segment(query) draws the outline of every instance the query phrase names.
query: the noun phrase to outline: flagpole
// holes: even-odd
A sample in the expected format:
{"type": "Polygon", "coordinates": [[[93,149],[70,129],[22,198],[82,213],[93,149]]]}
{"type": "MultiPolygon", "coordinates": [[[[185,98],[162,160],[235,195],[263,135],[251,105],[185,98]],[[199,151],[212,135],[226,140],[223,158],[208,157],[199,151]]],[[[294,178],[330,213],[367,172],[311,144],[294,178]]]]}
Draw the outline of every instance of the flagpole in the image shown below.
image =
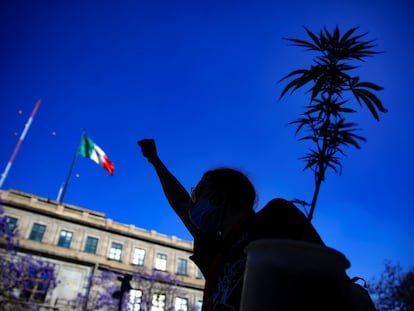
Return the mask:
{"type": "Polygon", "coordinates": [[[40,98],[35,104],[35,106],[26,124],[17,144],[16,145],[12,155],[8,162],[4,171],[0,179],[0,189],[1,189],[4,182],[12,165],[14,160],[27,133],[33,120],[38,109],[41,103],[41,102],[40,98]]]}
{"type": "Polygon", "coordinates": [[[65,181],[60,188],[59,191],[58,195],[57,200],[60,204],[62,204],[67,191],[68,186],[74,169],[78,157],[79,151],[79,149],[83,139],[84,133],[85,135],[85,130],[83,130],[82,133],[81,138],[78,145],[72,161],[68,175],[65,181]]]}

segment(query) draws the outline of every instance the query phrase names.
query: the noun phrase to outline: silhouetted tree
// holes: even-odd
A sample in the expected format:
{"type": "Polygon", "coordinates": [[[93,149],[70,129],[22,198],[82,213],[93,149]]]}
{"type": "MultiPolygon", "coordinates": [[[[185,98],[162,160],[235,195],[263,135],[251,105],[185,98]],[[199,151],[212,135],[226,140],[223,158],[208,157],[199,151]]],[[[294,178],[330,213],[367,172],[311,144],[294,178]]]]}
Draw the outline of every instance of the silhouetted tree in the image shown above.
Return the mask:
{"type": "Polygon", "coordinates": [[[403,311],[414,311],[414,267],[412,267],[410,271],[406,272],[402,277],[400,284],[397,288],[396,294],[394,298],[397,300],[401,301],[404,305],[403,311]]]}
{"type": "Polygon", "coordinates": [[[365,137],[355,134],[358,128],[356,123],[347,121],[345,117],[357,111],[351,106],[351,98],[361,106],[365,104],[375,119],[379,121],[379,112],[387,112],[380,100],[374,92],[384,89],[373,82],[361,82],[359,77],[351,73],[358,67],[354,63],[362,61],[367,57],[379,53],[372,50],[374,47],[373,40],[363,40],[366,34],[356,34],[357,27],[350,29],[342,35],[338,27],[331,32],[324,28],[318,35],[305,28],[310,41],[291,38],[286,39],[294,45],[309,51],[317,53],[312,65],[307,69],[301,69],[293,71],[280,80],[290,80],[281,93],[280,98],[284,97],[288,92],[292,93],[308,85],[310,97],[310,103],[305,106],[305,110],[300,117],[289,123],[297,125],[296,135],[303,130],[304,134],[299,140],[309,142],[315,146],[302,158],[306,163],[304,170],[310,169],[314,172],[315,188],[310,208],[308,215],[309,224],[311,222],[322,182],[324,181],[327,170],[331,169],[336,173],[341,173],[342,167],[340,157],[344,155],[344,147],[352,146],[360,149],[359,141],[365,141],[365,137]]]}
{"type": "Polygon", "coordinates": [[[370,292],[373,298],[378,311],[414,311],[414,266],[409,271],[404,272],[399,264],[393,264],[387,260],[385,263],[385,268],[378,280],[374,278],[369,284],[370,292]]]}

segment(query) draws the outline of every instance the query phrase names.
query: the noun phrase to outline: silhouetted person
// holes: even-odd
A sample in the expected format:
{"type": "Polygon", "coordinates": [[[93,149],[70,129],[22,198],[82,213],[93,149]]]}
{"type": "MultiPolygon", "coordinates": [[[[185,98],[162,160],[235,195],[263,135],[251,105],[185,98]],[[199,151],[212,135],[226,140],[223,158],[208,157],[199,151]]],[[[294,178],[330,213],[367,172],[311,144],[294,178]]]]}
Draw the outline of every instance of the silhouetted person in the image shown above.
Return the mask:
{"type": "Polygon", "coordinates": [[[307,221],[305,215],[291,203],[282,199],[273,199],[262,209],[256,213],[254,207],[256,200],[256,193],[254,187],[248,178],[242,173],[236,170],[228,168],[221,168],[207,171],[190,194],[170,172],[158,157],[154,140],[150,139],[144,139],[137,142],[143,154],[154,167],[161,183],[165,195],[170,204],[194,238],[194,255],[190,257],[200,269],[206,279],[203,301],[203,311],[218,310],[239,310],[246,259],[244,248],[253,240],[272,238],[303,240],[321,245],[325,245],[312,225],[307,231],[307,235],[303,236],[305,226],[307,221]]]}

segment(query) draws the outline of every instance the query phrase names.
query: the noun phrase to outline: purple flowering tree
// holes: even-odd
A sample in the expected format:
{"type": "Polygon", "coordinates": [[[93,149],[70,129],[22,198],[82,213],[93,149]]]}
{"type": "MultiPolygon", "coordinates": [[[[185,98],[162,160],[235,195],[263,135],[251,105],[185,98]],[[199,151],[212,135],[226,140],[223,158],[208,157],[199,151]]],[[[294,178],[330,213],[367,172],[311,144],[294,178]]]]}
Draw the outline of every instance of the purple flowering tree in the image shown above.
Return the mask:
{"type": "Polygon", "coordinates": [[[46,303],[57,283],[55,275],[55,265],[31,254],[25,254],[19,253],[19,246],[16,228],[10,225],[10,218],[4,215],[4,212],[0,205],[0,310],[39,310],[42,304],[46,303]]]}
{"type": "Polygon", "coordinates": [[[174,301],[170,300],[167,300],[167,297],[174,297],[180,294],[180,288],[179,283],[175,275],[153,269],[149,271],[142,267],[139,272],[133,275],[133,290],[129,296],[129,308],[133,311],[148,311],[152,310],[152,307],[166,310],[175,310],[174,301]],[[139,302],[140,308],[137,307],[139,302]]]}
{"type": "Polygon", "coordinates": [[[78,294],[78,298],[73,301],[68,302],[73,308],[75,311],[81,308],[86,311],[90,311],[99,310],[105,308],[105,310],[112,310],[107,308],[113,306],[113,310],[117,310],[116,309],[116,301],[112,295],[118,288],[117,278],[117,274],[111,271],[105,270],[100,270],[93,272],[89,277],[85,286],[84,292],[78,294]]]}
{"type": "MultiPolygon", "coordinates": [[[[143,267],[131,273],[131,289],[124,295],[121,310],[137,311],[164,310],[175,310],[174,301],[167,300],[167,297],[174,297],[180,293],[180,288],[179,283],[175,275],[170,274],[152,269],[148,270],[143,267]]],[[[81,308],[86,311],[111,310],[115,311],[119,309],[118,307],[120,296],[115,294],[120,290],[122,275],[108,270],[99,270],[91,274],[85,287],[84,292],[79,294],[76,300],[70,302],[74,310],[81,308]]],[[[191,311],[191,308],[186,309],[191,311]]]]}

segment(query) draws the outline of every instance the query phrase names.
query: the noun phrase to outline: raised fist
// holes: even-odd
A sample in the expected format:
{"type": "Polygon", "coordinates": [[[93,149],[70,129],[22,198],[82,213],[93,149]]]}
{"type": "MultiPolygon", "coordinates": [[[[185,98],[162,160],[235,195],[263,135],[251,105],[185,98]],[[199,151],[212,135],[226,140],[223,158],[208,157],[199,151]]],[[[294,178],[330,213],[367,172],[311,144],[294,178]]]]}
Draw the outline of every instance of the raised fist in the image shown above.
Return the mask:
{"type": "Polygon", "coordinates": [[[158,158],[155,142],[153,139],[144,139],[137,141],[137,143],[141,148],[141,151],[144,157],[148,159],[149,162],[151,162],[156,159],[158,158]]]}

